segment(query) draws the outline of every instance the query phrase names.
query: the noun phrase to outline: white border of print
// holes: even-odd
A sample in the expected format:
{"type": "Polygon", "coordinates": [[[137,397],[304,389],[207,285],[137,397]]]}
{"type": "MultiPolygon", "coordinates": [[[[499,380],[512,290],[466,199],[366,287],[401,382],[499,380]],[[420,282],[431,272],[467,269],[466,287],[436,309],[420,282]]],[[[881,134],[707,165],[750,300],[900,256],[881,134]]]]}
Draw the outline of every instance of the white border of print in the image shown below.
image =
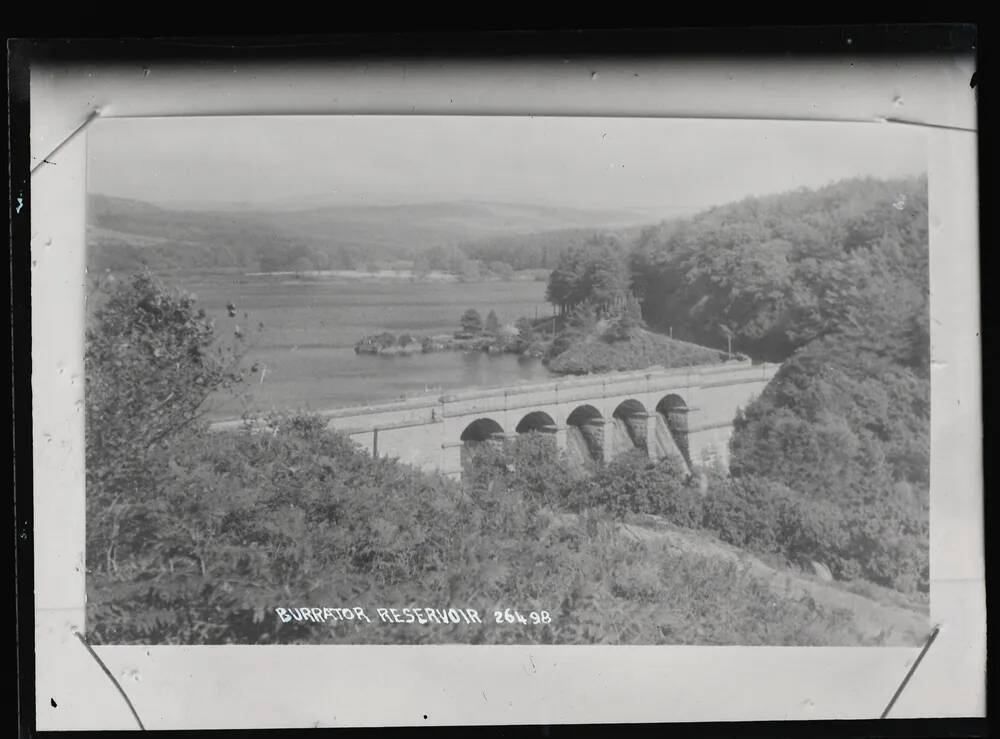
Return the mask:
{"type": "MultiPolygon", "coordinates": [[[[31,70],[32,164],[38,163],[100,107],[103,117],[265,114],[449,114],[612,115],[859,120],[887,126],[893,117],[942,127],[927,129],[930,200],[932,363],[931,619],[942,631],[892,712],[893,717],[983,716],[985,711],[985,604],[982,522],[977,176],[974,92],[969,87],[970,59],[870,61],[844,58],[782,64],[765,61],[642,61],[587,59],[528,63],[411,62],[261,65],[257,64],[37,66],[31,70]]],[[[129,696],[148,729],[460,724],[571,723],[876,718],[918,654],[918,648],[467,646],[395,647],[368,646],[96,647],[129,696]]],[[[37,726],[41,729],[135,729],[135,721],[114,687],[74,635],[84,619],[83,309],[85,168],[85,134],[66,144],[32,176],[32,352],[37,726]]]]}

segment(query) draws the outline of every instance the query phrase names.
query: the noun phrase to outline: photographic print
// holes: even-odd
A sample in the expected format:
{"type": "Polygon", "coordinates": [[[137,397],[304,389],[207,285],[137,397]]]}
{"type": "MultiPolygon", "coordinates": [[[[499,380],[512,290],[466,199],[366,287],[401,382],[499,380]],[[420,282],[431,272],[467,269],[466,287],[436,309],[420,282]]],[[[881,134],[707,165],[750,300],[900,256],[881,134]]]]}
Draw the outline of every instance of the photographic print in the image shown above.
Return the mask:
{"type": "Polygon", "coordinates": [[[247,116],[99,120],[87,131],[86,484],[86,636],[92,644],[432,644],[916,646],[928,635],[930,374],[927,163],[922,132],[878,124],[499,116],[247,116]]]}

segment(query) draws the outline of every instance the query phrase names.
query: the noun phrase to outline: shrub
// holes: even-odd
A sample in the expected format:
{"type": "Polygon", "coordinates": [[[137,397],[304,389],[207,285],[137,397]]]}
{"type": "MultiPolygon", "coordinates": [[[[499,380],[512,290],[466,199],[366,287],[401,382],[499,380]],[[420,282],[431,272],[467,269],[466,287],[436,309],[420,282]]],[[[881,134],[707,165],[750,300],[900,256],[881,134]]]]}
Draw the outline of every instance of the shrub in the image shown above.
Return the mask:
{"type": "Polygon", "coordinates": [[[730,480],[717,480],[704,502],[702,523],[704,527],[713,531],[724,541],[740,548],[763,553],[779,553],[782,549],[779,539],[779,501],[784,490],[769,482],[751,478],[737,478],[730,480]]]}
{"type": "Polygon", "coordinates": [[[641,305],[633,293],[629,292],[624,303],[617,312],[617,314],[610,323],[604,335],[605,340],[611,342],[624,341],[629,339],[644,327],[641,311],[641,305]]]}
{"type": "Polygon", "coordinates": [[[602,468],[592,477],[579,481],[567,497],[575,508],[600,507],[616,517],[622,517],[629,513],[644,513],[660,515],[681,526],[697,526],[701,518],[701,501],[696,489],[690,486],[667,464],[651,462],[642,452],[636,451],[618,456],[602,468]]]}
{"type": "Polygon", "coordinates": [[[95,616],[108,633],[129,633],[132,639],[154,641],[162,626],[138,618],[151,604],[188,602],[188,613],[177,613],[175,627],[182,630],[188,618],[205,624],[210,641],[253,641],[262,635],[248,626],[259,609],[292,599],[314,600],[324,588],[350,587],[359,577],[388,586],[443,569],[456,555],[454,535],[462,510],[452,502],[459,493],[454,484],[385,459],[371,459],[343,437],[325,429],[322,418],[269,418],[266,430],[248,428],[238,433],[201,433],[178,437],[148,461],[150,490],[138,505],[143,513],[121,527],[120,567],[103,578],[88,578],[89,587],[106,591],[93,597],[95,616]],[[204,607],[198,594],[212,593],[204,607]]]}
{"type": "Polygon", "coordinates": [[[845,514],[846,542],[842,557],[848,563],[853,564],[855,573],[876,583],[907,593],[915,591],[929,592],[929,522],[925,515],[898,501],[884,499],[876,503],[854,507],[845,514]]]}
{"type": "Polygon", "coordinates": [[[499,332],[500,326],[499,320],[494,310],[490,310],[484,324],[484,331],[491,334],[495,334],[499,332]]]}
{"type": "Polygon", "coordinates": [[[397,343],[397,337],[393,334],[389,332],[382,332],[370,338],[370,340],[374,345],[381,349],[387,349],[393,346],[397,343]]]}
{"type": "Polygon", "coordinates": [[[490,443],[473,446],[469,459],[468,471],[464,479],[465,487],[486,486],[498,479],[501,489],[518,491],[535,504],[565,508],[573,477],[566,461],[559,453],[553,435],[543,432],[535,431],[521,434],[516,439],[507,439],[501,444],[490,443]]]}
{"type": "Polygon", "coordinates": [[[780,545],[782,553],[788,561],[802,565],[812,561],[818,561],[827,565],[835,576],[844,579],[848,577],[850,568],[841,555],[846,544],[845,533],[847,526],[843,512],[839,507],[830,503],[806,498],[778,485],[775,504],[777,509],[776,538],[780,545]]]}
{"type": "Polygon", "coordinates": [[[527,345],[529,345],[535,340],[535,330],[532,321],[526,317],[519,317],[515,323],[518,333],[519,338],[527,345]]]}
{"type": "Polygon", "coordinates": [[[780,483],[757,477],[716,478],[704,506],[703,526],[730,544],[750,551],[779,555],[791,563],[801,564],[814,560],[826,564],[837,578],[847,580],[862,577],[902,592],[926,591],[928,587],[928,531],[925,518],[906,506],[906,501],[881,500],[847,507],[795,493],[780,483]]]}

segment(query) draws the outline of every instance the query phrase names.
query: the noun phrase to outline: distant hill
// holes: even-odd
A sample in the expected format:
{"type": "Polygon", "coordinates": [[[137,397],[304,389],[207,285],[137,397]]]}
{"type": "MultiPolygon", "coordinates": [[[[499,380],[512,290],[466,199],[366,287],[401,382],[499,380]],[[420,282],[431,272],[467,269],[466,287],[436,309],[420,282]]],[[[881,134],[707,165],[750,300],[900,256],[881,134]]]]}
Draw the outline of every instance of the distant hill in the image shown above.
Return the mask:
{"type": "Polygon", "coordinates": [[[358,259],[411,258],[430,249],[456,246],[484,239],[578,229],[615,228],[642,222],[643,214],[624,210],[592,210],[524,204],[468,201],[398,205],[356,206],[336,205],[296,210],[172,210],[136,200],[93,194],[89,198],[88,226],[93,258],[125,269],[138,260],[165,267],[252,266],[269,252],[287,252],[290,263],[297,258],[318,256],[338,267],[338,257],[349,250],[358,259]]]}
{"type": "Polygon", "coordinates": [[[377,245],[419,249],[504,234],[524,234],[573,228],[603,228],[634,224],[643,218],[638,214],[615,210],[584,210],[568,208],[504,203],[473,202],[469,201],[385,206],[336,206],[299,211],[267,214],[267,218],[290,234],[303,238],[334,238],[358,245],[377,245]]]}

